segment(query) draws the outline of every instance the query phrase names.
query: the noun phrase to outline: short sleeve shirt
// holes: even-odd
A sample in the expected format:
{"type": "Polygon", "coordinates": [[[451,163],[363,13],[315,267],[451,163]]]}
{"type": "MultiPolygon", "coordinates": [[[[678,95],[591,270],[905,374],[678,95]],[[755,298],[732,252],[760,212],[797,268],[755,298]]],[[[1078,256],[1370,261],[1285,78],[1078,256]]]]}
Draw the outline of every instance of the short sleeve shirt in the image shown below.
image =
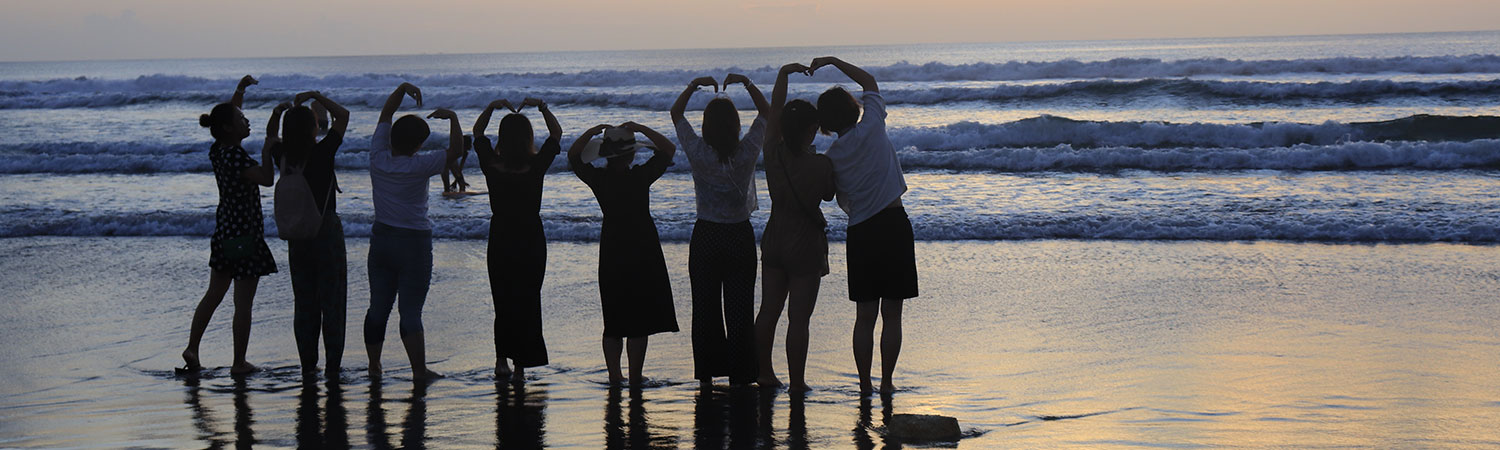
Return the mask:
{"type": "Polygon", "coordinates": [[[837,203],[849,216],[849,225],[855,225],[875,215],[903,195],[907,189],[898,157],[886,131],[886,112],[883,98],[879,92],[865,91],[862,96],[863,104],[863,115],[860,121],[849,130],[841,134],[825,153],[833,162],[837,203]]]}
{"type": "Polygon", "coordinates": [[[432,224],[427,216],[428,206],[428,191],[431,177],[440,173],[445,168],[447,152],[421,152],[408,156],[393,155],[391,148],[390,137],[392,124],[386,121],[378,124],[373,134],[369,158],[375,221],[391,226],[419,230],[431,230],[432,224]]]}
{"type": "Polygon", "coordinates": [[[717,223],[736,223],[748,220],[752,212],[758,209],[755,180],[756,161],[760,158],[766,125],[765,119],[757,117],[740,141],[738,149],[726,163],[719,159],[718,153],[697,135],[691,124],[684,120],[675,121],[678,142],[685,153],[690,164],[696,197],[698,218],[717,223]]]}

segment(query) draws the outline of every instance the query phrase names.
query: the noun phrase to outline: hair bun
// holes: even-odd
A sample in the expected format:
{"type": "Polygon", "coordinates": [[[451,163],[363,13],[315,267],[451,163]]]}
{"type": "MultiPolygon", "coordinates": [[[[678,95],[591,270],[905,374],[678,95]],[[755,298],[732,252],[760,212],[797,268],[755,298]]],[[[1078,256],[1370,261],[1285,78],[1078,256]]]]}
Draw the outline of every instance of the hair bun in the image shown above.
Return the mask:
{"type": "Polygon", "coordinates": [[[199,120],[200,126],[203,127],[208,128],[212,126],[212,120],[210,114],[201,114],[199,120]]]}

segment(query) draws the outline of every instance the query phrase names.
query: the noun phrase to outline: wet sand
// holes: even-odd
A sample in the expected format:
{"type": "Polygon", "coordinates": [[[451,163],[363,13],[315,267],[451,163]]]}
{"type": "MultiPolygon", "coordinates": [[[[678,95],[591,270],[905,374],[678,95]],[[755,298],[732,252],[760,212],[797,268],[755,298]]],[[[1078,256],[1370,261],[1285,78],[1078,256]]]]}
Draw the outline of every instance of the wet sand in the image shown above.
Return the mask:
{"type": "MultiPolygon", "coordinates": [[[[175,375],[191,311],[206,285],[207,238],[0,238],[0,285],[7,294],[0,321],[0,447],[221,447],[234,446],[471,447],[684,448],[762,446],[801,448],[895,448],[904,444],[881,436],[883,419],[892,413],[935,413],[957,417],[968,434],[958,447],[1489,447],[1500,445],[1500,326],[1500,254],[1495,247],[1441,244],[1353,245],[1286,243],[1078,241],[918,242],[922,297],[907,303],[905,345],[892,399],[858,396],[848,338],[854,315],[844,287],[842,245],[835,244],[814,320],[808,378],[815,390],[803,400],[781,392],[730,389],[726,384],[701,392],[692,376],[686,244],[666,244],[682,332],[653,337],[646,367],[650,388],[612,392],[604,383],[595,270],[596,244],[551,242],[543,317],[552,365],[532,371],[524,391],[496,385],[484,241],[438,241],[433,288],[424,312],[431,367],[450,376],[422,389],[412,387],[394,323],[387,330],[384,383],[371,384],[359,335],[367,299],[365,239],[350,239],[349,341],[342,384],[302,381],[291,331],[291,300],[283,242],[270,241],[282,272],[262,280],[248,360],[266,369],[243,380],[228,376],[230,300],[217,313],[201,349],[206,371],[194,378],[175,375]]],[[[784,334],[778,334],[775,365],[785,380],[784,334]]]]}

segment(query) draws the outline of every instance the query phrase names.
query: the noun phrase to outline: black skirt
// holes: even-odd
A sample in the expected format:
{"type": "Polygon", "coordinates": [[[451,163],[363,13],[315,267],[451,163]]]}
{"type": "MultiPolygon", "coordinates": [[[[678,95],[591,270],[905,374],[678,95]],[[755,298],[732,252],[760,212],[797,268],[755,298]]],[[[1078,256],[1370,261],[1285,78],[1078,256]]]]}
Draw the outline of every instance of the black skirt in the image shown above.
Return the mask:
{"type": "Polygon", "coordinates": [[[851,300],[857,302],[875,301],[882,299],[902,299],[918,297],[918,285],[914,249],[914,233],[910,220],[902,207],[886,208],[863,222],[848,227],[846,241],[848,265],[848,287],[851,300]]]}

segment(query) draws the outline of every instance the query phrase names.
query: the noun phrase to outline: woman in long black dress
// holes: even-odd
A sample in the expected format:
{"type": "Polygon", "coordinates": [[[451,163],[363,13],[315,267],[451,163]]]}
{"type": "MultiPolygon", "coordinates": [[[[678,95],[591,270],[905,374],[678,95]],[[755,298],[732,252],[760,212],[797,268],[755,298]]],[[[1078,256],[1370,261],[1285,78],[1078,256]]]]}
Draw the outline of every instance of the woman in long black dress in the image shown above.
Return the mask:
{"type": "Polygon", "coordinates": [[[494,324],[496,355],[496,379],[508,377],[517,382],[524,381],[524,368],[546,365],[548,361],[542,326],[540,293],[545,273],[546,259],[546,239],[539,214],[544,176],[560,150],[561,127],[544,101],[527,97],[520,107],[535,106],[545,119],[550,134],[539,150],[535,145],[533,129],[527,116],[514,112],[502,118],[497,137],[498,145],[493,146],[484,133],[496,108],[512,109],[507,100],[497,100],[489,104],[473,127],[474,149],[490,190],[492,216],[487,254],[488,269],[496,315],[494,324]],[[515,365],[513,372],[506,360],[515,365]]]}
{"type": "Polygon", "coordinates": [[[600,205],[604,218],[601,232],[599,282],[604,320],[603,345],[611,385],[622,381],[619,358],[623,346],[628,346],[631,386],[640,386],[644,380],[642,370],[649,334],[678,331],[669,280],[657,230],[649,210],[649,188],[671,164],[676,148],[667,138],[654,130],[633,122],[628,122],[616,127],[601,125],[591,128],[578,138],[570,148],[568,156],[570,166],[576,175],[591,188],[600,205]],[[631,166],[636,149],[641,145],[635,142],[635,133],[646,135],[655,147],[653,156],[641,166],[631,166]],[[601,133],[605,134],[597,148],[597,155],[608,159],[606,168],[596,168],[584,159],[585,148],[590,146],[592,138],[601,133]]]}
{"type": "MultiPolygon", "coordinates": [[[[270,158],[263,151],[261,163],[256,163],[241,146],[241,141],[250,134],[249,123],[241,111],[245,89],[258,82],[247,74],[240,82],[231,100],[214,107],[211,112],[200,117],[200,125],[209,129],[215,140],[209,153],[220,198],[216,211],[215,231],[211,239],[210,278],[207,291],[198,304],[191,323],[189,343],[182,355],[188,369],[200,369],[199,344],[213,313],[232,284],[234,288],[233,353],[232,374],[242,374],[254,371],[255,367],[245,360],[251,324],[251,309],[259,277],[276,272],[275,262],[265,241],[259,186],[271,186],[275,178],[270,158]]],[[[276,119],[291,103],[277,106],[272,121],[276,119]]]]}

